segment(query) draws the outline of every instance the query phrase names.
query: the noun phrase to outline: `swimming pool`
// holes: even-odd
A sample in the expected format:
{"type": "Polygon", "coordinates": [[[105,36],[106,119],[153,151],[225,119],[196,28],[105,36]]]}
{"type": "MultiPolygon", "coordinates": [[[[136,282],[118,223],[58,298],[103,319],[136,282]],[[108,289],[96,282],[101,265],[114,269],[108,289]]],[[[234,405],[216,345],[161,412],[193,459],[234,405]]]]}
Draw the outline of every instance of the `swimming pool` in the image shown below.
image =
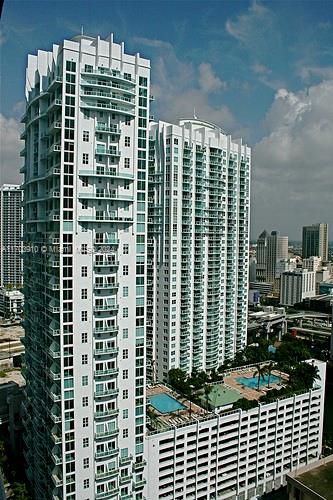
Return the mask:
{"type": "MultiPolygon", "coordinates": [[[[254,377],[247,378],[245,377],[240,377],[236,378],[236,381],[240,384],[254,389],[258,388],[258,376],[254,377]]],[[[268,377],[269,381],[270,385],[271,385],[280,381],[280,379],[278,376],[272,375],[269,377],[265,374],[264,378],[260,377],[259,388],[263,386],[267,386],[268,384],[268,377]]]]}
{"type": "Polygon", "coordinates": [[[182,410],[187,407],[185,406],[174,398],[169,395],[165,393],[154,395],[149,397],[149,403],[157,410],[161,413],[164,414],[170,413],[178,410],[182,410]]]}

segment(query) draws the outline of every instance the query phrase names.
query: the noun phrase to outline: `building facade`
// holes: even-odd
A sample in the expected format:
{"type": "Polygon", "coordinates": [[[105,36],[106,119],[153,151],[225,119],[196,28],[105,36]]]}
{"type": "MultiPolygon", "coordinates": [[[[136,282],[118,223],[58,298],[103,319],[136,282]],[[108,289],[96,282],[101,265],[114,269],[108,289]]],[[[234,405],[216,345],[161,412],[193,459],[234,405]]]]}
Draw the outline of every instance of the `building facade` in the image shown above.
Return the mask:
{"type": "Polygon", "coordinates": [[[288,259],[288,237],[280,235],[278,231],[272,231],[270,236],[265,229],[258,237],[256,254],[257,258],[257,272],[256,270],[257,281],[262,282],[275,283],[275,280],[279,278],[281,273],[281,269],[284,268],[288,259]]]}
{"type": "Polygon", "coordinates": [[[316,273],[313,271],[309,271],[306,269],[297,269],[293,271],[284,273],[281,276],[280,301],[281,305],[287,305],[291,306],[302,301],[307,298],[314,297],[316,294],[316,273]]]}
{"type": "Polygon", "coordinates": [[[26,82],[27,107],[23,118],[25,146],[24,185],[25,242],[34,250],[25,256],[25,361],[23,370],[26,381],[26,401],[24,405],[24,417],[27,470],[35,499],[141,499],[144,482],[145,374],[145,340],[147,173],[150,62],[137,55],[125,54],[124,44],[114,43],[112,35],[105,40],[81,35],[53,47],[52,51],[38,51],[38,55],[29,55],[26,82]]]}
{"type": "Polygon", "coordinates": [[[5,288],[0,288],[0,315],[7,319],[20,319],[23,313],[24,295],[20,290],[8,290],[5,288]]]}
{"type": "Polygon", "coordinates": [[[240,141],[234,141],[220,129],[212,124],[195,119],[182,120],[176,125],[164,122],[152,123],[150,127],[148,248],[149,254],[147,323],[148,361],[148,376],[153,379],[166,380],[169,369],[178,368],[190,373],[193,369],[208,370],[216,368],[227,358],[232,358],[236,351],[246,345],[249,232],[249,211],[251,150],[240,141]]]}
{"type": "Polygon", "coordinates": [[[14,287],[19,287],[23,284],[22,265],[22,252],[23,222],[22,218],[23,214],[22,210],[23,192],[22,188],[18,185],[4,184],[0,189],[0,287],[4,287],[8,285],[14,287]]]}
{"type": "Polygon", "coordinates": [[[314,256],[320,257],[324,262],[328,260],[328,224],[324,223],[318,223],[312,225],[303,227],[302,240],[302,258],[308,258],[314,256]]]}
{"type": "Polygon", "coordinates": [[[174,500],[218,498],[222,500],[245,500],[254,499],[286,484],[286,474],[306,464],[317,462],[321,454],[324,411],[324,399],[326,366],[325,362],[315,362],[321,378],[311,391],[279,399],[272,403],[262,404],[249,410],[235,410],[225,411],[205,417],[198,417],[190,422],[151,432],[147,438],[147,459],[148,467],[147,500],[159,499],[174,500]]]}

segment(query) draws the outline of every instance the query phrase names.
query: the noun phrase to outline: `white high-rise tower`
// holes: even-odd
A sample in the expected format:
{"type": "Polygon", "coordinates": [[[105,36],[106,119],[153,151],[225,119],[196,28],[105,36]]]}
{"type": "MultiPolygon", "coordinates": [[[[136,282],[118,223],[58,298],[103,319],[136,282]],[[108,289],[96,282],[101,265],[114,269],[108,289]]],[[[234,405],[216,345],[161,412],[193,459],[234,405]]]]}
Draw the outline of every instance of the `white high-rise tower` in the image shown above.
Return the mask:
{"type": "Polygon", "coordinates": [[[38,55],[29,55],[26,82],[25,138],[24,191],[25,242],[32,250],[25,257],[25,342],[26,348],[24,372],[27,381],[24,423],[28,473],[36,500],[55,499],[143,499],[144,475],[145,384],[145,344],[147,173],[146,167],[149,108],[150,62],[137,55],[126,55],[123,44],[114,43],[112,35],[106,40],[81,35],[54,46],[52,51],[38,51],[38,55]]]}
{"type": "Polygon", "coordinates": [[[150,127],[148,248],[147,335],[148,377],[166,380],[169,369],[180,368],[187,372],[197,369],[210,370],[216,368],[246,345],[249,232],[249,210],[251,149],[240,141],[233,140],[215,125],[197,119],[181,120],[178,126],[164,122],[152,123],[150,127]]]}
{"type": "Polygon", "coordinates": [[[3,184],[0,188],[0,288],[10,284],[13,288],[22,286],[22,237],[23,233],[22,216],[22,211],[23,189],[18,185],[3,184]]]}

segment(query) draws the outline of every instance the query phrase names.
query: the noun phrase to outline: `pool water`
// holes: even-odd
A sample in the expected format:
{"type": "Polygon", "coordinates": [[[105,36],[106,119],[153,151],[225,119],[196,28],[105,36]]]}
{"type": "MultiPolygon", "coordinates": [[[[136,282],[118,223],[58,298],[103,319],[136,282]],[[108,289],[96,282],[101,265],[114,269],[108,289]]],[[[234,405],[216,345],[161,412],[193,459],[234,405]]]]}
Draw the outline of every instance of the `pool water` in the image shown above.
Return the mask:
{"type": "Polygon", "coordinates": [[[178,410],[182,410],[186,408],[185,406],[174,398],[165,393],[154,395],[149,397],[149,403],[158,411],[163,414],[174,412],[178,410]]]}
{"type": "MultiPolygon", "coordinates": [[[[254,377],[247,378],[245,377],[240,377],[236,378],[236,381],[240,384],[248,387],[251,388],[257,389],[258,387],[258,376],[254,377]]],[[[281,380],[278,376],[272,375],[269,378],[268,375],[265,375],[264,378],[260,377],[259,388],[268,385],[268,378],[269,380],[270,386],[273,384],[277,383],[281,380]]]]}

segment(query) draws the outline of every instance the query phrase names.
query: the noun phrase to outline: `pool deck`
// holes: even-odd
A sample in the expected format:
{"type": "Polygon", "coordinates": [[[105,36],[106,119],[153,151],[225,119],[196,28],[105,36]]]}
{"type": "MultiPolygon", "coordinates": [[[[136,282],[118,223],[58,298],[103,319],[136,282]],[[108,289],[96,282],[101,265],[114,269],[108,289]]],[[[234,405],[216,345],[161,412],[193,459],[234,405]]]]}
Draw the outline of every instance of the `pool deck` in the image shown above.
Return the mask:
{"type": "Polygon", "coordinates": [[[196,404],[187,400],[187,399],[182,396],[163,384],[159,384],[147,387],[147,399],[149,402],[149,397],[160,394],[167,394],[186,407],[183,409],[179,409],[170,413],[160,413],[153,405],[149,405],[156,415],[158,423],[160,424],[160,428],[172,426],[173,425],[178,426],[182,424],[187,423],[195,417],[196,419],[200,419],[210,414],[211,413],[196,404]]]}
{"type": "Polygon", "coordinates": [[[266,394],[272,389],[280,389],[288,380],[288,375],[284,373],[281,373],[277,370],[273,370],[271,374],[279,377],[279,382],[271,382],[269,389],[266,385],[262,385],[259,390],[251,388],[239,383],[236,378],[242,377],[252,379],[256,370],[255,366],[252,368],[244,368],[244,370],[239,369],[239,370],[226,374],[224,378],[224,385],[233,389],[237,391],[241,394],[241,397],[250,400],[258,400],[261,396],[266,394]],[[281,384],[280,381],[280,376],[281,378],[281,384]]]}

